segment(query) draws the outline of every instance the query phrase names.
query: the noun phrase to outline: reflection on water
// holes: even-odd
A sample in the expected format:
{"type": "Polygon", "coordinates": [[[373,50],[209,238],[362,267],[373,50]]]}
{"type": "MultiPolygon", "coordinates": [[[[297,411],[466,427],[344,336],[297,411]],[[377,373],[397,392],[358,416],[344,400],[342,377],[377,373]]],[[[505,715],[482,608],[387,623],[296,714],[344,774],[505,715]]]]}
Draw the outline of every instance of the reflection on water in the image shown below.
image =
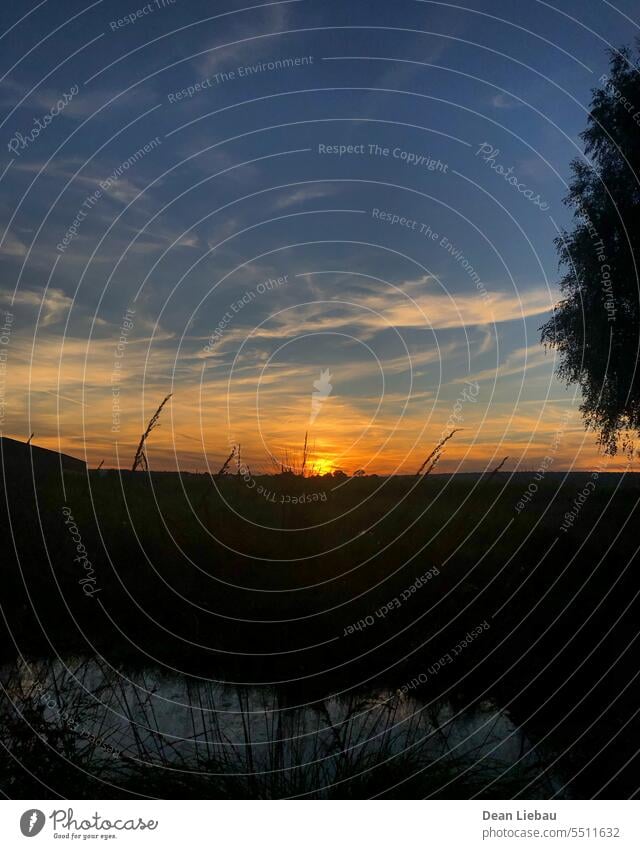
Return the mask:
{"type": "MultiPolygon", "coordinates": [[[[313,703],[289,704],[276,690],[241,688],[146,670],[124,673],[94,659],[31,663],[1,672],[8,699],[38,735],[64,741],[66,757],[79,756],[85,769],[99,768],[102,774],[146,767],[233,776],[287,776],[287,784],[266,790],[265,795],[304,795],[376,770],[394,780],[397,773],[424,777],[427,796],[435,778],[438,792],[462,775],[472,778],[480,791],[491,785],[527,787],[527,797],[550,797],[558,788],[544,770],[542,755],[491,700],[456,711],[449,702],[426,703],[389,691],[334,697],[313,703]]],[[[5,709],[3,716],[3,738],[11,737],[13,727],[5,709]]]]}

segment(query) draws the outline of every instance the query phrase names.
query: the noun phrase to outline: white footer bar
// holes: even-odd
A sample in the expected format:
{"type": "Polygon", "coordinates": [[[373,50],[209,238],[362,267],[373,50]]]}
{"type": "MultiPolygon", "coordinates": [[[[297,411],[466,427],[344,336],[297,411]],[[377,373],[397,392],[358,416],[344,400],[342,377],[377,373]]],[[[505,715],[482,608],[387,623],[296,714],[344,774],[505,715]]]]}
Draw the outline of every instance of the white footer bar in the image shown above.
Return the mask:
{"type": "Polygon", "coordinates": [[[41,847],[74,845],[111,845],[119,847],[215,847],[251,849],[339,849],[363,846],[369,849],[404,845],[428,849],[488,847],[609,847],[613,849],[640,848],[640,802],[630,801],[494,802],[470,801],[301,801],[282,802],[250,801],[47,801],[28,800],[0,802],[0,846],[5,847],[41,847]]]}

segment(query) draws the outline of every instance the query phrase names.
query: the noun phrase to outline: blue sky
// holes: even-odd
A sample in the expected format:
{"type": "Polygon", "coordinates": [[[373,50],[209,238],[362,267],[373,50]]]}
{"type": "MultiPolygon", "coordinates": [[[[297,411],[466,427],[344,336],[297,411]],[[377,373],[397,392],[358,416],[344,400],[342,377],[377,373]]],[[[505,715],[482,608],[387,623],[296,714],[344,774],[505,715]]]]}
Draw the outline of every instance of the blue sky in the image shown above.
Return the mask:
{"type": "Polygon", "coordinates": [[[635,3],[574,0],[557,4],[490,2],[324,2],[308,0],[247,6],[231,2],[50,2],[2,4],[2,64],[0,87],[2,304],[12,321],[3,382],[3,431],[20,439],[34,430],[41,442],[108,465],[126,462],[144,420],[168,391],[175,396],[150,456],[157,467],[203,468],[240,440],[257,468],[299,445],[307,428],[314,381],[328,368],[332,387],[312,428],[319,466],[411,471],[457,409],[462,430],[441,468],[476,470],[509,453],[512,467],[534,468],[562,427],[555,467],[592,467],[597,460],[593,435],[584,435],[574,392],[553,379],[554,356],[540,348],[538,330],[558,297],[554,236],[571,220],[562,203],[593,88],[608,66],[607,49],[629,43],[638,31],[635,3]],[[467,381],[479,387],[477,399],[454,408],[467,381]],[[48,124],[31,138],[35,119],[48,124]],[[65,93],[69,101],[52,116],[65,93]]]}

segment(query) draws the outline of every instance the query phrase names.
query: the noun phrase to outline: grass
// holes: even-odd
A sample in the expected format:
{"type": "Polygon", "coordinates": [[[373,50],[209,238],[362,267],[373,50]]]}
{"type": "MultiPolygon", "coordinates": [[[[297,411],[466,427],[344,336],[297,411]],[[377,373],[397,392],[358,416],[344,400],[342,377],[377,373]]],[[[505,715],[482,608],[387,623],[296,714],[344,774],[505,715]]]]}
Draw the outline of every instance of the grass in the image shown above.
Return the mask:
{"type": "Polygon", "coordinates": [[[55,793],[74,798],[112,797],[116,787],[119,795],[164,798],[368,798],[375,797],[502,798],[527,788],[530,796],[545,797],[551,786],[538,752],[524,752],[521,762],[513,766],[496,754],[492,728],[496,721],[493,709],[481,715],[474,730],[459,734],[454,713],[438,702],[426,708],[397,694],[325,700],[301,707],[290,706],[276,691],[256,691],[182,682],[186,690],[172,693],[175,700],[188,706],[174,712],[171,736],[166,733],[167,717],[157,714],[163,703],[155,697],[159,690],[165,699],[168,691],[144,673],[117,674],[105,663],[84,660],[64,669],[60,663],[31,663],[7,678],[0,722],[7,754],[0,767],[0,785],[11,794],[47,798],[55,793]],[[101,746],[87,740],[89,728],[100,738],[101,746]],[[105,743],[115,754],[105,754],[105,743]]]}
{"type": "Polygon", "coordinates": [[[638,574],[635,536],[626,522],[640,495],[636,476],[602,475],[566,533],[560,527],[590,475],[547,475],[524,510],[515,510],[531,480],[531,475],[393,477],[223,476],[212,482],[209,476],[103,472],[65,476],[66,492],[52,479],[39,480],[37,502],[28,477],[10,481],[0,527],[6,541],[2,601],[5,660],[14,659],[17,645],[30,658],[98,654],[115,663],[149,668],[167,663],[190,675],[206,674],[235,686],[275,685],[284,699],[315,703],[335,695],[398,689],[438,661],[486,618],[492,628],[411,695],[419,701],[445,700],[467,705],[488,697],[497,701],[529,736],[559,756],[557,767],[582,794],[596,792],[610,776],[605,793],[622,797],[635,793],[637,765],[630,757],[638,731],[631,679],[636,672],[638,574]],[[73,542],[60,514],[63,504],[69,505],[90,557],[100,594],[88,599],[81,590],[73,542]],[[434,565],[440,574],[402,601],[408,587],[434,565]],[[375,612],[397,598],[402,602],[382,618],[375,612]],[[350,626],[369,617],[373,624],[345,635],[350,626]]]}

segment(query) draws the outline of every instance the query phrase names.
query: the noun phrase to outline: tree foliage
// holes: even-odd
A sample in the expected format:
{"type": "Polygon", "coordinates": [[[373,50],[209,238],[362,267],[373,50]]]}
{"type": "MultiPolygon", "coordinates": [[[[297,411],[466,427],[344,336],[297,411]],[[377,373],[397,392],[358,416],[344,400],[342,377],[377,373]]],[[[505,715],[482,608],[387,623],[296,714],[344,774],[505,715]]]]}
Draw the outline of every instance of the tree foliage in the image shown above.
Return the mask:
{"type": "Polygon", "coordinates": [[[587,427],[598,431],[598,441],[606,453],[615,454],[620,447],[632,453],[634,436],[640,432],[640,370],[637,362],[640,349],[640,250],[640,78],[637,55],[626,48],[611,53],[609,74],[600,78],[600,86],[594,90],[586,128],[581,136],[585,146],[585,157],[571,162],[572,176],[565,202],[574,212],[573,230],[563,230],[555,242],[564,274],[560,282],[562,297],[551,318],[541,329],[543,343],[557,349],[560,362],[557,375],[568,384],[578,384],[583,395],[581,408],[587,427]]]}

